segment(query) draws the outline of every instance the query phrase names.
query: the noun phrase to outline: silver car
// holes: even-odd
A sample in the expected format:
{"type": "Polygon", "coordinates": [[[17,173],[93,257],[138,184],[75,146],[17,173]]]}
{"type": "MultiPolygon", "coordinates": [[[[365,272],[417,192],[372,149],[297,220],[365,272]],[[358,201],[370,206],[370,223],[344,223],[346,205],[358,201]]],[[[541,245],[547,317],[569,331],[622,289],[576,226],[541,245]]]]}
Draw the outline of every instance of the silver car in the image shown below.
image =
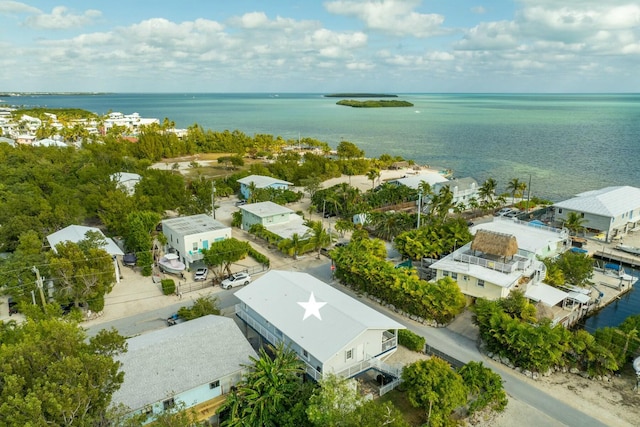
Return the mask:
{"type": "Polygon", "coordinates": [[[222,281],[221,285],[223,289],[229,289],[236,286],[246,285],[250,283],[251,279],[250,275],[245,272],[238,272],[240,273],[235,273],[226,279],[222,281]]]}

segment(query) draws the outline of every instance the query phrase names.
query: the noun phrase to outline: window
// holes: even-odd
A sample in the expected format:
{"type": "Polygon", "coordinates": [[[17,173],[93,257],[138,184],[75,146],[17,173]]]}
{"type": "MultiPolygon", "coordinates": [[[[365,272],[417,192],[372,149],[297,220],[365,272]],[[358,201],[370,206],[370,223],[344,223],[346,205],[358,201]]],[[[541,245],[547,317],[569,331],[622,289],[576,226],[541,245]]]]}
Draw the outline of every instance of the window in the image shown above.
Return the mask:
{"type": "Polygon", "coordinates": [[[283,335],[282,331],[276,328],[275,332],[277,333],[275,334],[281,338],[283,337],[283,335]]]}
{"type": "Polygon", "coordinates": [[[477,284],[477,286],[485,288],[485,284],[484,280],[478,279],[477,284]]]}
{"type": "Polygon", "coordinates": [[[464,275],[463,278],[464,281],[468,281],[469,277],[466,275],[464,275]]]}
{"type": "Polygon", "coordinates": [[[308,359],[307,360],[309,359],[309,355],[307,351],[303,349],[303,354],[304,358],[308,359]]]}
{"type": "Polygon", "coordinates": [[[147,417],[153,414],[153,407],[150,405],[148,405],[144,407],[142,411],[142,414],[146,415],[147,417]]]}
{"type": "Polygon", "coordinates": [[[563,213],[562,212],[562,208],[559,208],[558,211],[559,214],[563,213]]]}
{"type": "Polygon", "coordinates": [[[164,401],[163,402],[163,408],[165,411],[174,407],[175,406],[175,402],[174,398],[171,398],[164,401]]]}
{"type": "Polygon", "coordinates": [[[584,218],[585,215],[583,211],[581,214],[581,218],[584,218]]]}
{"type": "Polygon", "coordinates": [[[192,249],[193,251],[197,251],[198,249],[198,244],[199,243],[195,242],[194,241],[192,249]]]}
{"type": "Polygon", "coordinates": [[[220,382],[221,381],[217,380],[212,382],[209,384],[210,389],[214,389],[219,387],[220,386],[220,382]]]}
{"type": "Polygon", "coordinates": [[[350,360],[353,359],[353,349],[350,349],[345,352],[346,360],[350,360]]]}
{"type": "Polygon", "coordinates": [[[451,277],[453,280],[457,280],[457,273],[453,272],[451,273],[451,277]]]}
{"type": "Polygon", "coordinates": [[[449,272],[447,271],[443,271],[443,275],[444,277],[448,277],[449,276],[449,272]]]}

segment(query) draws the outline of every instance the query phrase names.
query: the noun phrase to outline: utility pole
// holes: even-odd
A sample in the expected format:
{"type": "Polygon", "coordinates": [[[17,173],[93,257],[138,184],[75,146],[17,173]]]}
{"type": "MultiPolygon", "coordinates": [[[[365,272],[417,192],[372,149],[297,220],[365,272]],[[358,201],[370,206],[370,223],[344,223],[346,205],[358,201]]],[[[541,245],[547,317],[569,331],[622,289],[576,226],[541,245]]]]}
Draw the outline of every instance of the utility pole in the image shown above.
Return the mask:
{"type": "Polygon", "coordinates": [[[215,183],[212,179],[212,200],[211,198],[213,218],[214,220],[216,219],[215,202],[215,194],[216,192],[215,183]]]}
{"type": "Polygon", "coordinates": [[[36,283],[38,288],[42,303],[43,307],[46,305],[45,296],[44,297],[43,286],[43,281],[41,277],[38,269],[34,266],[32,270],[36,275],[36,283]]]}
{"type": "Polygon", "coordinates": [[[420,190],[419,193],[418,205],[417,220],[417,229],[421,228],[420,227],[421,218],[422,202],[422,190],[420,190]]]}
{"type": "Polygon", "coordinates": [[[528,194],[527,201],[527,212],[531,211],[530,210],[530,204],[531,186],[531,174],[529,174],[528,194]]]}

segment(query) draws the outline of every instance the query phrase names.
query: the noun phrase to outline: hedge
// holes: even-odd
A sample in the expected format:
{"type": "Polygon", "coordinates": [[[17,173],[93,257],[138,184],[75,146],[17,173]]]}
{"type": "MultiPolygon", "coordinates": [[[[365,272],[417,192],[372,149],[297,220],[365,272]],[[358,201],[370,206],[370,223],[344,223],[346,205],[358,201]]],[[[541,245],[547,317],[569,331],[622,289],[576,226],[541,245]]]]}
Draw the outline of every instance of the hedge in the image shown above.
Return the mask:
{"type": "Polygon", "coordinates": [[[163,279],[162,281],[161,279],[161,284],[162,290],[164,295],[170,295],[175,293],[176,287],[175,283],[173,279],[163,279]]]}
{"type": "Polygon", "coordinates": [[[398,332],[398,344],[402,345],[410,350],[418,352],[424,350],[426,342],[425,338],[409,330],[405,329],[399,329],[398,332]]]}

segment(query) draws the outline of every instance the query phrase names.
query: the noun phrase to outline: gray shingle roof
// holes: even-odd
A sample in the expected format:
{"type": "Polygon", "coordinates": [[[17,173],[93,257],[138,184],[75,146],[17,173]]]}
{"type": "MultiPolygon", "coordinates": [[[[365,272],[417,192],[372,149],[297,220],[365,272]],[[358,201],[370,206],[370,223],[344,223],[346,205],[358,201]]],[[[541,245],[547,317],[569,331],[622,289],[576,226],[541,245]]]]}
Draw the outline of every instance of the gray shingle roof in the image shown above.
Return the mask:
{"type": "Polygon", "coordinates": [[[559,202],[553,205],[559,208],[568,209],[572,211],[588,213],[608,217],[615,217],[640,207],[640,188],[628,186],[618,186],[614,187],[607,187],[602,189],[585,192],[578,194],[574,198],[559,202]]]}
{"type": "Polygon", "coordinates": [[[319,360],[325,362],[368,329],[404,329],[404,326],[306,273],[272,270],[246,287],[236,292],[235,296],[319,360]],[[319,311],[322,321],[313,316],[303,320],[305,309],[297,303],[309,301],[312,291],[317,302],[327,302],[319,311]]]}
{"type": "Polygon", "coordinates": [[[122,364],[122,369],[125,373],[125,379],[120,389],[113,394],[113,404],[123,403],[133,410],[141,408],[146,405],[166,399],[176,394],[213,381],[240,370],[242,364],[250,364],[249,356],[258,357],[232,318],[209,315],[166,328],[154,331],[128,339],[128,352],[116,357],[122,364]]]}

